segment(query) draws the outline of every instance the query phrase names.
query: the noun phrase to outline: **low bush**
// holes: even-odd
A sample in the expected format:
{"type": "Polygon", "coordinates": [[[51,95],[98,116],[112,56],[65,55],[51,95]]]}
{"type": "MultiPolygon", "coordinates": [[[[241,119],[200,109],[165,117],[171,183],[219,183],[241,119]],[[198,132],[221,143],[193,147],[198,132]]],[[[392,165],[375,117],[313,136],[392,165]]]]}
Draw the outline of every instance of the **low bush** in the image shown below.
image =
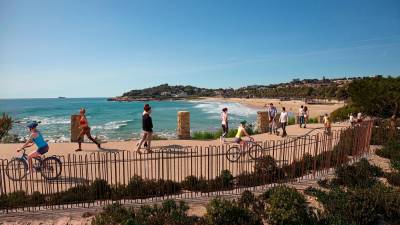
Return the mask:
{"type": "Polygon", "coordinates": [[[104,225],[121,224],[125,222],[134,217],[133,211],[126,208],[119,203],[115,203],[105,207],[101,213],[95,216],[91,223],[93,225],[104,225]]]}
{"type": "Polygon", "coordinates": [[[161,207],[157,205],[151,206],[146,205],[136,210],[124,208],[121,204],[115,203],[104,208],[104,210],[93,219],[91,223],[93,225],[112,225],[116,224],[129,225],[162,225],[166,224],[171,225],[194,225],[200,218],[189,216],[187,214],[188,206],[183,201],[178,204],[172,200],[167,200],[162,203],[161,207]]]}
{"type": "Polygon", "coordinates": [[[354,114],[355,112],[359,112],[359,109],[350,104],[349,104],[337,109],[330,113],[330,117],[333,122],[338,122],[343,121],[349,119],[349,114],[353,113],[354,114]]]}
{"type": "Polygon", "coordinates": [[[177,193],[181,191],[181,185],[176,182],[168,180],[167,181],[163,180],[154,180],[144,179],[139,176],[135,175],[129,181],[126,189],[128,196],[133,199],[142,198],[161,196],[169,194],[173,194],[177,193]]]}
{"type": "Polygon", "coordinates": [[[396,160],[390,160],[390,164],[392,168],[400,172],[400,161],[396,160]]]}
{"type": "Polygon", "coordinates": [[[203,178],[198,178],[194,176],[190,176],[186,177],[182,183],[182,187],[187,190],[192,191],[208,192],[220,190],[225,190],[232,189],[234,185],[233,181],[234,177],[233,176],[229,170],[223,170],[215,179],[207,180],[203,178]]]}
{"type": "Polygon", "coordinates": [[[387,178],[388,183],[394,186],[396,186],[400,187],[400,172],[397,171],[397,172],[386,173],[385,176],[386,180],[387,178]]]}
{"type": "Polygon", "coordinates": [[[97,200],[104,199],[109,199],[111,196],[111,188],[107,181],[106,181],[102,179],[95,179],[91,185],[90,186],[90,191],[93,198],[97,200]]]}
{"type": "Polygon", "coordinates": [[[290,225],[300,225],[313,224],[315,221],[314,217],[308,210],[306,205],[306,201],[303,195],[296,190],[296,189],[284,186],[279,186],[271,189],[264,193],[262,196],[266,204],[266,218],[270,225],[281,225],[285,224],[290,225]]]}
{"type": "Polygon", "coordinates": [[[240,207],[238,203],[234,201],[227,200],[216,198],[211,201],[207,206],[207,212],[204,217],[205,221],[205,224],[210,225],[259,225],[263,225],[261,218],[257,215],[249,210],[248,208],[240,207]]]}
{"type": "Polygon", "coordinates": [[[376,177],[384,176],[383,175],[382,169],[376,166],[372,165],[365,159],[361,159],[360,161],[351,165],[344,165],[337,168],[335,172],[336,178],[332,179],[332,184],[345,186],[350,187],[371,187],[377,183],[376,177]]]}
{"type": "Polygon", "coordinates": [[[383,147],[383,148],[377,150],[376,153],[377,155],[381,157],[390,159],[396,161],[400,161],[400,140],[389,140],[383,147]]]}

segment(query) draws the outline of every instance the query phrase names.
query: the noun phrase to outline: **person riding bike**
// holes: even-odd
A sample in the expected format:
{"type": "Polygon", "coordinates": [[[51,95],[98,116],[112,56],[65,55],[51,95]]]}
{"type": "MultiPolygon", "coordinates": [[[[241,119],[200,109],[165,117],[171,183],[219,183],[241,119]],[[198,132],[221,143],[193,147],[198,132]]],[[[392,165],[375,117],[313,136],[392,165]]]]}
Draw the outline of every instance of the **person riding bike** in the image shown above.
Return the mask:
{"type": "Polygon", "coordinates": [[[19,149],[16,151],[18,152],[25,148],[32,147],[30,146],[36,145],[38,149],[35,151],[31,152],[28,156],[28,168],[27,174],[33,172],[32,163],[32,159],[36,157],[41,157],[39,156],[43,155],[49,151],[49,146],[43,137],[42,133],[37,129],[38,123],[34,121],[27,124],[27,128],[29,129],[30,133],[30,135],[26,143],[19,149]]]}
{"type": "Polygon", "coordinates": [[[234,142],[240,144],[241,146],[245,146],[247,142],[242,139],[243,136],[249,137],[251,141],[254,141],[254,139],[247,133],[246,129],[246,125],[247,121],[245,120],[243,121],[241,121],[239,126],[238,129],[237,133],[235,137],[234,142]]]}

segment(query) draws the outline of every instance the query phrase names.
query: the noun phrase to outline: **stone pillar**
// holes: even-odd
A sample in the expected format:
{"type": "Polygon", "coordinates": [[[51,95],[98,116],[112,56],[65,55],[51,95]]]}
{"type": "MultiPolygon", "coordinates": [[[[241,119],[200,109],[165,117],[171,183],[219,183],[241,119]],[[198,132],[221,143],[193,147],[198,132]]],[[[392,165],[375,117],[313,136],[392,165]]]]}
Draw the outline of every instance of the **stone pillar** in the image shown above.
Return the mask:
{"type": "Polygon", "coordinates": [[[178,111],[177,116],[177,135],[178,139],[190,139],[190,112],[186,111],[178,111]]]}
{"type": "Polygon", "coordinates": [[[256,130],[260,133],[264,133],[268,132],[268,115],[266,111],[258,111],[257,114],[257,119],[256,130]]]}
{"type": "MultiPolygon", "coordinates": [[[[71,118],[71,142],[78,142],[78,137],[81,130],[80,128],[79,130],[80,120],[80,115],[72,115],[71,118]]],[[[83,141],[83,136],[81,139],[82,143],[83,141]]]]}
{"type": "Polygon", "coordinates": [[[324,123],[324,119],[323,121],[324,115],[320,115],[318,119],[319,119],[318,122],[319,123],[324,123]]]}

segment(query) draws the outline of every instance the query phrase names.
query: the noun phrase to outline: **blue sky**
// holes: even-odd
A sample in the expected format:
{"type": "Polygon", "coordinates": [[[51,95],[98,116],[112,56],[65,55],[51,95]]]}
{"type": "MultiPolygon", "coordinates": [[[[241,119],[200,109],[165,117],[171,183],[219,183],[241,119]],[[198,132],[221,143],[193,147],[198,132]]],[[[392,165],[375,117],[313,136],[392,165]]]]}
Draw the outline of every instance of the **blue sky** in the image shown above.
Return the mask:
{"type": "Polygon", "coordinates": [[[312,78],[371,75],[375,74],[400,75],[400,0],[327,1],[323,0],[307,1],[272,1],[206,0],[114,1],[40,0],[36,1],[0,0],[0,98],[49,97],[65,96],[77,97],[114,96],[131,89],[148,87],[163,83],[191,85],[203,87],[237,87],[255,84],[266,84],[289,81],[295,78],[312,78]]]}

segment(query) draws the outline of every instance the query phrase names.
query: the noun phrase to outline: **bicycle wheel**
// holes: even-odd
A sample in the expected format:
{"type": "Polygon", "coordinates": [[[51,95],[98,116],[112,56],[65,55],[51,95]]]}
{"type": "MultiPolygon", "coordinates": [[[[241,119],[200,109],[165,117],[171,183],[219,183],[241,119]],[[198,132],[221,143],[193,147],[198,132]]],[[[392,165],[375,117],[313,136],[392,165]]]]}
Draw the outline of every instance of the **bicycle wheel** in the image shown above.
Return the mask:
{"type": "Polygon", "coordinates": [[[19,158],[15,158],[13,159],[7,163],[6,170],[6,174],[9,178],[10,179],[14,181],[18,181],[21,180],[26,177],[28,168],[27,162],[24,160],[19,158]]]}
{"type": "Polygon", "coordinates": [[[249,155],[251,159],[255,160],[261,157],[263,148],[259,144],[253,143],[254,144],[250,147],[249,151],[249,155]]]}
{"type": "Polygon", "coordinates": [[[62,166],[61,161],[57,158],[53,156],[44,159],[41,164],[41,173],[42,177],[48,180],[53,180],[58,178],[61,174],[62,170],[62,166]]]}
{"type": "Polygon", "coordinates": [[[241,151],[239,147],[237,146],[233,146],[229,148],[226,154],[226,158],[231,162],[235,162],[238,161],[241,156],[241,151]]]}

